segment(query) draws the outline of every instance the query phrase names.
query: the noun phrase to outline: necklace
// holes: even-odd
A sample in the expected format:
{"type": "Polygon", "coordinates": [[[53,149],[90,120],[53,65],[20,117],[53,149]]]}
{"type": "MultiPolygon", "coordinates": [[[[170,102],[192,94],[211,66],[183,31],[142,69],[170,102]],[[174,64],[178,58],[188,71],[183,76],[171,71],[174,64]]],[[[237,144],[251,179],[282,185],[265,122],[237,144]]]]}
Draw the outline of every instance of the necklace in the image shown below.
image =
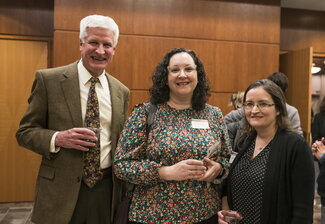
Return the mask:
{"type": "MultiPolygon", "coordinates": [[[[272,140],[272,139],[273,138],[269,139],[263,143],[266,144],[262,147],[260,146],[256,146],[256,149],[259,151],[261,151],[265,149],[269,144],[272,140]],[[267,144],[264,143],[267,142],[267,144]]],[[[255,140],[255,145],[257,142],[257,140],[255,140]]]]}

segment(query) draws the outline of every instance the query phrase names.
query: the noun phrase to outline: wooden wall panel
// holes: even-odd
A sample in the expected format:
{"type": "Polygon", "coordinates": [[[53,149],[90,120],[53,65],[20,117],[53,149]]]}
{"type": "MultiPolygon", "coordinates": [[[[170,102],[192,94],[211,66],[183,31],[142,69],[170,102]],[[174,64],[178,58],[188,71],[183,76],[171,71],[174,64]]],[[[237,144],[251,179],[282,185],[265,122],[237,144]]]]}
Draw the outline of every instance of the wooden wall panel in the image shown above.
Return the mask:
{"type": "Polygon", "coordinates": [[[34,189],[38,170],[40,162],[40,156],[26,149],[19,147],[16,141],[15,134],[18,128],[19,122],[27,107],[27,98],[29,97],[33,80],[36,69],[46,68],[48,55],[47,49],[48,43],[43,41],[12,40],[0,39],[0,63],[1,71],[0,82],[2,86],[0,89],[0,120],[0,165],[1,163],[0,176],[1,181],[0,188],[0,202],[19,201],[32,201],[34,197],[34,189]],[[16,56],[19,51],[19,57],[16,56]]]}
{"type": "Polygon", "coordinates": [[[314,53],[325,53],[325,29],[324,31],[318,30],[300,29],[290,28],[282,28],[281,31],[281,50],[285,51],[296,50],[305,48],[309,47],[313,47],[314,53]]]}
{"type": "Polygon", "coordinates": [[[151,75],[157,64],[170,49],[177,47],[183,47],[191,49],[197,53],[204,64],[214,93],[211,98],[212,102],[220,100],[224,110],[231,110],[227,107],[231,93],[244,90],[251,82],[265,77],[269,74],[278,70],[279,45],[280,33],[280,13],[279,0],[266,1],[244,0],[223,1],[191,0],[140,0],[136,1],[130,0],[98,0],[94,2],[89,0],[55,0],[54,27],[55,25],[53,65],[58,66],[70,63],[80,58],[78,40],[79,20],[85,16],[91,14],[102,14],[112,16],[119,25],[121,33],[114,60],[107,70],[131,89],[131,109],[135,103],[147,101],[147,90],[151,85],[151,75]],[[218,100],[215,95],[222,96],[218,100]]]}
{"type": "Polygon", "coordinates": [[[134,106],[134,105],[149,101],[150,97],[148,90],[132,90],[131,93],[130,98],[129,109],[129,113],[133,110],[134,106]]]}
{"type": "Polygon", "coordinates": [[[316,53],[325,53],[325,22],[324,24],[325,16],[325,12],[321,11],[315,11],[283,8],[281,11],[281,50],[285,51],[302,49],[309,47],[313,47],[313,51],[316,53]]]}
{"type": "Polygon", "coordinates": [[[54,5],[54,0],[27,0],[29,1],[21,0],[0,0],[0,34],[21,35],[44,36],[49,37],[53,35],[54,5]]]}
{"type": "Polygon", "coordinates": [[[231,95],[234,93],[219,93],[213,92],[210,97],[208,101],[209,104],[215,106],[219,107],[224,115],[225,115],[230,112],[233,108],[229,106],[228,105],[230,101],[231,95]]]}
{"type": "Polygon", "coordinates": [[[259,42],[264,43],[279,43],[280,6],[262,5],[225,1],[171,0],[140,0],[136,1],[130,0],[96,0],[96,4],[90,0],[55,0],[55,28],[61,30],[79,30],[79,20],[89,14],[104,14],[113,17],[119,25],[121,33],[125,34],[142,35],[147,35],[204,39],[211,39],[241,41],[259,42]]]}
{"type": "MultiPolygon", "coordinates": [[[[184,47],[194,50],[198,55],[204,64],[213,91],[224,92],[233,92],[245,90],[248,85],[255,80],[263,78],[269,74],[278,70],[278,61],[279,49],[278,45],[264,44],[257,44],[237,42],[230,42],[203,40],[172,38],[162,38],[137,36],[121,35],[115,56],[112,64],[107,71],[120,80],[131,89],[145,90],[151,86],[151,75],[157,64],[170,49],[177,47],[184,47]]],[[[59,66],[73,61],[79,58],[78,39],[78,33],[74,32],[56,31],[54,39],[54,66],[59,66]],[[62,50],[70,48],[69,54],[62,54],[62,50]]]]}

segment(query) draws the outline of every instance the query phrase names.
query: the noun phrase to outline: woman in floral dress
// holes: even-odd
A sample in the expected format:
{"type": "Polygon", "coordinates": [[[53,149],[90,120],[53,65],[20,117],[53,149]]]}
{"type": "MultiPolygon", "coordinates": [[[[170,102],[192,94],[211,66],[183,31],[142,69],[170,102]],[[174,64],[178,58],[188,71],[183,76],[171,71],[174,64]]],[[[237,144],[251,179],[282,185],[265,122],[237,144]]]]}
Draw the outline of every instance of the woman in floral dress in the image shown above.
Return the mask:
{"type": "Polygon", "coordinates": [[[136,106],[125,125],[119,141],[114,160],[114,173],[120,178],[135,185],[129,215],[130,223],[216,223],[221,203],[220,198],[220,182],[227,175],[230,146],[226,128],[220,108],[206,104],[209,93],[209,87],[203,64],[193,51],[181,48],[177,48],[168,52],[157,66],[152,78],[154,84],[150,89],[151,98],[150,103],[156,107],[154,122],[147,129],[147,120],[150,104],[141,104],[136,106]]]}

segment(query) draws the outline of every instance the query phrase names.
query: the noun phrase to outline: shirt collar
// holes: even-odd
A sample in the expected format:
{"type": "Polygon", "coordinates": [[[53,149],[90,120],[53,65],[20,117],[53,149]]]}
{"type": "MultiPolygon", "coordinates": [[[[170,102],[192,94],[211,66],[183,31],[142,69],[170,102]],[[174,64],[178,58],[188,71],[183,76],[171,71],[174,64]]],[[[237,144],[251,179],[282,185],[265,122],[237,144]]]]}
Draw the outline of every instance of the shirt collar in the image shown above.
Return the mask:
{"type": "MultiPolygon", "coordinates": [[[[89,72],[84,66],[82,62],[82,59],[80,59],[80,62],[79,60],[77,67],[78,65],[78,72],[79,78],[82,84],[85,85],[86,85],[88,81],[89,81],[92,76],[89,72]]],[[[105,69],[102,74],[99,76],[98,77],[99,81],[100,79],[100,85],[103,85],[101,84],[106,82],[104,82],[106,78],[105,73],[106,75],[105,69]]]]}

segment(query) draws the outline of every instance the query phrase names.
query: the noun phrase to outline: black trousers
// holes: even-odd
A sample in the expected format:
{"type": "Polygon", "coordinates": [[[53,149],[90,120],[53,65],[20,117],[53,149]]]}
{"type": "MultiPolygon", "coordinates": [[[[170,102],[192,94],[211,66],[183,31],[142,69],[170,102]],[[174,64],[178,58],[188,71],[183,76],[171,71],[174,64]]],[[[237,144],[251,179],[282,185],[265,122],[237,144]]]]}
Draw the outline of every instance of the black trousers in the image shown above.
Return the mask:
{"type": "Polygon", "coordinates": [[[107,175],[92,188],[90,188],[82,182],[79,194],[77,203],[72,217],[69,224],[109,224],[111,219],[112,190],[113,185],[112,182],[112,175],[107,175]]]}

